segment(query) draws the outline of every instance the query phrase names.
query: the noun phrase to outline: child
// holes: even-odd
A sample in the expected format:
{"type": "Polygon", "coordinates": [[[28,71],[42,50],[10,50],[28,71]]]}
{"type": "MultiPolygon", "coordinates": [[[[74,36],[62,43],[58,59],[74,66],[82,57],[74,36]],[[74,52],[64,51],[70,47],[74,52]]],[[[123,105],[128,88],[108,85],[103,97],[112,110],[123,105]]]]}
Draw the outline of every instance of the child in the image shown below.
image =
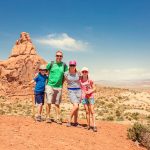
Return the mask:
{"type": "Polygon", "coordinates": [[[45,65],[41,65],[39,69],[39,72],[34,79],[34,80],[31,81],[30,84],[36,82],[35,88],[34,89],[35,99],[35,103],[37,107],[37,113],[36,118],[35,116],[36,121],[42,121],[41,114],[42,114],[42,110],[44,103],[44,94],[46,81],[48,77],[47,78],[46,71],[46,67],[45,65]]]}
{"type": "Polygon", "coordinates": [[[92,80],[89,79],[88,72],[89,72],[87,67],[83,67],[81,71],[82,75],[80,80],[82,92],[82,104],[83,104],[86,111],[87,125],[88,125],[87,128],[89,130],[91,129],[90,122],[90,115],[92,115],[92,119],[93,129],[94,132],[97,132],[97,129],[95,121],[94,105],[95,101],[94,100],[94,94],[93,94],[95,91],[95,86],[92,80]]]}

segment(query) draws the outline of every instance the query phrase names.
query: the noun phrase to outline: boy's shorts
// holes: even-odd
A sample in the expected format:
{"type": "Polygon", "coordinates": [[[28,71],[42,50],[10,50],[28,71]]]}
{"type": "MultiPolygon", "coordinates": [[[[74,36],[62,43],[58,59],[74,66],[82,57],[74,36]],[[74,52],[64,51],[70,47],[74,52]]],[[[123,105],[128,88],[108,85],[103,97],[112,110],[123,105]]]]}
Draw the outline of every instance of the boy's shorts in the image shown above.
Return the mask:
{"type": "Polygon", "coordinates": [[[80,104],[81,100],[81,90],[80,89],[78,90],[68,90],[69,97],[72,104],[74,104],[75,103],[80,104]]]}
{"type": "Polygon", "coordinates": [[[45,90],[46,96],[46,100],[47,104],[55,104],[59,105],[61,102],[62,92],[62,88],[54,88],[48,85],[46,85],[45,90]]]}
{"type": "Polygon", "coordinates": [[[40,93],[35,93],[35,104],[40,104],[44,105],[44,92],[40,93]]]}
{"type": "Polygon", "coordinates": [[[92,106],[95,102],[94,98],[88,98],[90,99],[85,98],[81,100],[83,101],[82,102],[83,106],[85,104],[92,104],[92,106]]]}

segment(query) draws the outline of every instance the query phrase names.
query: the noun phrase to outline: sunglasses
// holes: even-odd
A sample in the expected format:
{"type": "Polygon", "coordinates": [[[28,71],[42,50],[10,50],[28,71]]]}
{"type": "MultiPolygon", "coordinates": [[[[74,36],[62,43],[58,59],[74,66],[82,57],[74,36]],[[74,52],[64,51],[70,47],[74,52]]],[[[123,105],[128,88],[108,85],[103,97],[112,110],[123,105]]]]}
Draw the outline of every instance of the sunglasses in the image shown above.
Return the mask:
{"type": "Polygon", "coordinates": [[[75,67],[77,65],[68,65],[71,67],[75,67]]]}
{"type": "Polygon", "coordinates": [[[60,55],[56,55],[56,57],[62,58],[64,56],[60,55]]]}
{"type": "Polygon", "coordinates": [[[82,73],[88,73],[88,71],[82,71],[82,73]]]}

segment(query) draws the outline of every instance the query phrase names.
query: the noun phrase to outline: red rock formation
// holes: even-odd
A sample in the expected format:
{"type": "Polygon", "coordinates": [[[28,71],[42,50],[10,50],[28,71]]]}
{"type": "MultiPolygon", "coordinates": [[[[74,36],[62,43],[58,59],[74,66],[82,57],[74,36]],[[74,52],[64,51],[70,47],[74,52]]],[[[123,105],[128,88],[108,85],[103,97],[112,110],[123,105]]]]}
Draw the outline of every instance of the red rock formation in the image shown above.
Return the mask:
{"type": "Polygon", "coordinates": [[[28,83],[30,82],[33,77],[36,71],[37,71],[40,64],[44,64],[47,62],[37,54],[36,55],[36,50],[34,45],[33,45],[31,40],[29,34],[25,32],[22,32],[20,35],[19,41],[18,39],[12,50],[12,52],[8,60],[4,61],[0,61],[0,95],[13,97],[15,96],[17,97],[28,96],[31,91],[29,89],[28,83]]]}

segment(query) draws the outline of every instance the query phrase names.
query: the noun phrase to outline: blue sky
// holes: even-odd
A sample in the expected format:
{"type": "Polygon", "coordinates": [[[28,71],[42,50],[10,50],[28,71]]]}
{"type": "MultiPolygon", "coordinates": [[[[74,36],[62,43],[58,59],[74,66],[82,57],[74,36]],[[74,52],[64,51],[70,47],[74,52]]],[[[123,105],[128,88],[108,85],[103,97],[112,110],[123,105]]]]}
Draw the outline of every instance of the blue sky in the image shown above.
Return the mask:
{"type": "Polygon", "coordinates": [[[76,0],[6,0],[4,1],[0,1],[0,60],[4,60],[7,59],[16,40],[17,40],[21,31],[29,32],[33,42],[36,47],[37,51],[45,60],[49,61],[53,60],[57,48],[61,48],[64,53],[64,60],[67,64],[69,60],[76,59],[78,64],[78,68],[85,66],[89,67],[91,77],[95,80],[112,80],[137,79],[150,78],[150,60],[149,62],[150,51],[150,0],[76,0]]]}

